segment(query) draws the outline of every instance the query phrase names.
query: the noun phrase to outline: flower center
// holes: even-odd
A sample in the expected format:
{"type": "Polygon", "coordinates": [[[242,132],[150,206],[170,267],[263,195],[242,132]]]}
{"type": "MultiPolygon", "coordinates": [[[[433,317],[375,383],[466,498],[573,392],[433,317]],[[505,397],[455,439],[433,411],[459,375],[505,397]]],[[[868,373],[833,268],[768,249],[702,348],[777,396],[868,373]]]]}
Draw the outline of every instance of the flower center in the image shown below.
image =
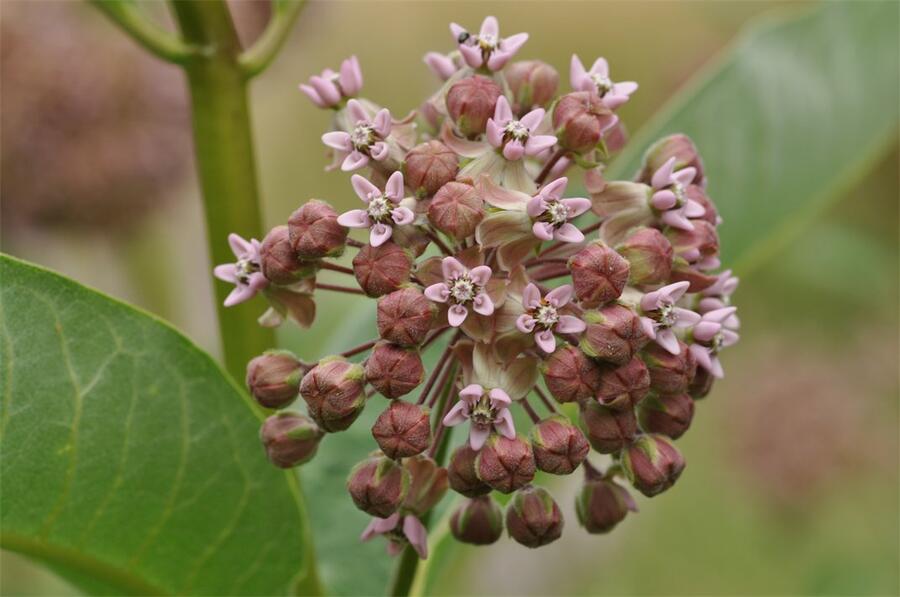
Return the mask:
{"type": "Polygon", "coordinates": [[[557,308],[542,300],[540,305],[533,310],[532,316],[539,325],[545,329],[551,329],[559,320],[559,314],[557,308]]]}
{"type": "Polygon", "coordinates": [[[382,195],[378,195],[371,198],[368,203],[367,212],[368,216],[373,220],[380,223],[389,218],[392,210],[389,200],[382,195]]]}
{"type": "Polygon", "coordinates": [[[250,275],[259,271],[260,271],[260,266],[255,260],[248,258],[241,258],[235,263],[236,275],[239,281],[244,284],[248,284],[249,282],[250,275]]]}
{"type": "Polygon", "coordinates": [[[490,34],[476,36],[477,43],[484,53],[488,53],[496,49],[499,40],[496,35],[490,34]]]}
{"type": "Polygon", "coordinates": [[[567,206],[559,201],[551,200],[547,202],[547,207],[543,215],[543,219],[557,228],[561,226],[567,222],[569,217],[569,210],[567,206]]]}
{"type": "Polygon", "coordinates": [[[478,292],[479,288],[467,275],[462,275],[450,283],[450,294],[452,299],[458,304],[463,304],[472,301],[478,292]]]}
{"type": "Polygon", "coordinates": [[[720,351],[723,346],[724,341],[724,337],[721,331],[718,331],[713,337],[710,342],[710,349],[712,354],[716,355],[720,351]]]}
{"type": "Polygon", "coordinates": [[[684,205],[686,201],[686,195],[684,186],[677,182],[671,185],[671,190],[675,196],[676,200],[676,207],[680,207],[684,205]]]}
{"type": "Polygon", "coordinates": [[[469,417],[473,424],[484,427],[492,425],[496,417],[497,411],[491,405],[490,399],[487,394],[483,394],[471,407],[469,417]]]}
{"type": "Polygon", "coordinates": [[[652,314],[652,318],[663,327],[668,328],[675,324],[677,320],[677,315],[673,304],[666,303],[662,305],[652,314]]]}
{"type": "Polygon", "coordinates": [[[359,151],[367,150],[375,141],[375,133],[374,129],[370,124],[364,123],[360,123],[356,125],[351,133],[351,142],[355,149],[359,151]]]}
{"type": "Polygon", "coordinates": [[[597,90],[600,97],[603,97],[613,89],[613,82],[606,76],[598,74],[592,74],[591,78],[597,90]]]}
{"type": "Polygon", "coordinates": [[[521,141],[525,141],[528,137],[530,132],[529,129],[517,120],[512,120],[504,127],[504,135],[508,140],[513,139],[521,141]]]}

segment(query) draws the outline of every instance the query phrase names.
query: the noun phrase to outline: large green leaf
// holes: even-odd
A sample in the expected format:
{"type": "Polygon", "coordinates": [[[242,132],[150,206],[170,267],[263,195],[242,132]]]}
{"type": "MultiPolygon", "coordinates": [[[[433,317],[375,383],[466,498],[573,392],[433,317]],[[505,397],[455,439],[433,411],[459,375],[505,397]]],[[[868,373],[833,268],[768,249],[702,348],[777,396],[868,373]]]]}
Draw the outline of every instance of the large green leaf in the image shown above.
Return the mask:
{"type": "Polygon", "coordinates": [[[3,497],[0,523],[2,546],[40,560],[87,592],[107,594],[285,594],[293,590],[312,593],[318,585],[303,563],[312,561],[304,508],[295,477],[269,465],[256,438],[260,421],[250,402],[211,358],[163,322],[53,273],[4,256],[0,258],[0,293],[2,418],[0,422],[3,497]]]}

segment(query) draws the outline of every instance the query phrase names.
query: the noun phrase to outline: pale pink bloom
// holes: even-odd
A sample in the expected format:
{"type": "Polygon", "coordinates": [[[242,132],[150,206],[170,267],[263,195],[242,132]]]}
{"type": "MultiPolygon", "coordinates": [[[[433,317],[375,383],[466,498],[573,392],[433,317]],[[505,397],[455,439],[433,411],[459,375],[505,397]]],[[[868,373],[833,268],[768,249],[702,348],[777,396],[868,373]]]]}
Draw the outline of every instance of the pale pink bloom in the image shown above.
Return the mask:
{"type": "Polygon", "coordinates": [[[562,334],[575,334],[583,332],[586,328],[586,324],[580,319],[574,316],[561,314],[559,310],[570,301],[573,293],[572,285],[564,285],[551,290],[542,299],[540,290],[535,284],[529,283],[523,290],[523,306],[526,312],[519,316],[516,322],[517,329],[526,334],[534,333],[535,342],[545,353],[552,353],[556,347],[554,332],[562,334]]]}
{"type": "Polygon", "coordinates": [[[459,394],[460,399],[451,409],[442,421],[444,426],[453,426],[458,425],[466,421],[470,421],[469,441],[471,448],[475,451],[479,451],[487,440],[491,432],[495,430],[508,439],[514,439],[516,435],[512,416],[508,408],[512,401],[508,394],[504,390],[497,388],[491,389],[488,393],[480,384],[471,384],[461,390],[459,394]]]}
{"type": "Polygon", "coordinates": [[[369,164],[370,159],[381,161],[388,157],[389,147],[385,141],[391,132],[392,120],[390,112],[386,109],[381,110],[371,120],[362,104],[354,99],[350,99],[347,105],[347,109],[350,120],[353,124],[352,132],[340,131],[334,131],[327,133],[322,136],[323,143],[341,153],[344,157],[341,167],[342,171],[351,171],[364,167],[369,164]]]}
{"type": "Polygon", "coordinates": [[[494,312],[494,304],[484,289],[491,277],[492,271],[490,267],[483,265],[468,269],[454,257],[445,257],[441,264],[444,281],[428,286],[424,292],[425,296],[431,300],[437,302],[450,304],[448,312],[448,321],[451,326],[460,327],[468,315],[468,309],[470,305],[478,313],[489,317],[494,312]]]}
{"type": "Polygon", "coordinates": [[[450,79],[459,69],[456,63],[447,55],[436,52],[429,52],[424,56],[423,60],[430,70],[439,78],[443,81],[450,79]]]}
{"type": "Polygon", "coordinates": [[[339,105],[342,99],[356,96],[362,88],[363,80],[362,74],[358,60],[355,55],[343,61],[338,73],[326,68],[320,75],[310,77],[307,84],[299,84],[300,90],[309,97],[314,104],[321,108],[331,108],[339,105]]]}
{"type": "Polygon", "coordinates": [[[500,71],[528,39],[528,33],[519,33],[502,39],[499,34],[499,25],[497,19],[490,15],[483,20],[480,31],[476,34],[470,33],[461,26],[451,22],[450,29],[458,46],[460,53],[469,67],[476,69],[485,66],[492,71],[500,71]]]}
{"type": "Polygon", "coordinates": [[[352,175],[351,183],[356,193],[367,205],[366,209],[351,210],[339,216],[337,222],[343,226],[351,228],[370,228],[370,244],[374,247],[378,247],[391,238],[393,231],[393,226],[411,224],[415,218],[414,213],[410,209],[399,204],[404,195],[404,182],[402,173],[397,171],[390,176],[383,192],[368,180],[360,175],[352,175]]]}
{"type": "Polygon", "coordinates": [[[718,354],[722,348],[734,345],[739,340],[739,336],[735,330],[729,326],[729,321],[736,321],[736,307],[725,307],[705,313],[693,329],[693,337],[695,341],[689,348],[697,363],[717,378],[724,378],[724,372],[718,357],[718,354]]]}
{"type": "Polygon", "coordinates": [[[214,268],[214,275],[221,280],[234,284],[235,287],[225,300],[223,304],[227,307],[233,306],[250,299],[258,292],[268,285],[268,281],[261,272],[260,249],[260,242],[254,238],[248,241],[233,233],[227,238],[232,251],[237,258],[237,262],[219,265],[214,268]]]}
{"type": "MultiPolygon", "coordinates": [[[[697,306],[697,311],[702,315],[715,310],[729,306],[731,296],[738,286],[739,278],[732,275],[732,270],[726,270],[718,275],[715,283],[705,289],[700,293],[702,297],[697,306]]],[[[730,329],[737,330],[740,326],[740,321],[736,314],[733,314],[724,322],[724,326],[730,329]]]]}
{"type": "Polygon", "coordinates": [[[493,118],[488,119],[486,126],[487,139],[494,148],[502,148],[502,153],[507,160],[514,161],[520,159],[524,156],[536,156],[556,143],[557,137],[550,135],[536,135],[532,134],[541,123],[546,112],[540,108],[535,109],[528,113],[518,120],[514,119],[510,104],[504,96],[500,96],[497,101],[493,118]]]}
{"type": "Polygon", "coordinates": [[[673,355],[680,355],[680,348],[678,339],[672,328],[689,328],[700,321],[701,316],[693,311],[674,305],[685,293],[690,285],[686,280],[668,285],[644,295],[641,300],[640,307],[644,314],[640,319],[642,329],[647,336],[653,339],[662,347],[673,355]]]}
{"type": "Polygon", "coordinates": [[[427,535],[427,530],[418,518],[413,515],[402,515],[398,511],[387,518],[373,518],[360,537],[362,541],[367,541],[378,535],[386,536],[389,541],[387,548],[388,553],[392,556],[398,556],[407,542],[413,547],[421,559],[427,559],[428,554],[427,535]]]}
{"type": "Polygon", "coordinates": [[[539,192],[528,201],[526,208],[528,215],[535,219],[532,230],[535,236],[543,241],[556,240],[566,242],[580,242],[584,240],[584,234],[570,221],[590,209],[591,203],[589,199],[583,198],[562,198],[568,182],[566,176],[555,180],[543,186],[539,192]]]}
{"type": "Polygon", "coordinates": [[[695,176],[697,170],[693,167],[686,167],[674,172],[676,158],[673,156],[666,162],[653,174],[651,182],[654,192],[651,198],[651,205],[657,210],[663,212],[660,219],[670,227],[693,231],[694,227],[689,218],[699,218],[705,214],[705,208],[697,201],[690,199],[686,196],[686,188],[695,176]]]}
{"type": "Polygon", "coordinates": [[[597,94],[607,107],[613,110],[628,101],[630,95],[637,90],[638,84],[632,81],[614,83],[610,78],[608,63],[604,58],[598,58],[593,64],[590,70],[586,70],[577,55],[573,55],[571,60],[570,73],[570,85],[577,91],[589,91],[597,94]]]}

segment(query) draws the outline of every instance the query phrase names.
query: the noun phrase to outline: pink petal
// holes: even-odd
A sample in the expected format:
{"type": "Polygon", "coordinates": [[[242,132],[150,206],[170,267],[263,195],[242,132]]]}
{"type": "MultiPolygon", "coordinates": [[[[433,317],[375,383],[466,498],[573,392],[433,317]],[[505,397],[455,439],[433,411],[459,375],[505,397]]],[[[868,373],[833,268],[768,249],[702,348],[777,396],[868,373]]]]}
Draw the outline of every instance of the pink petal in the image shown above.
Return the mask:
{"type": "Polygon", "coordinates": [[[442,421],[442,425],[449,427],[455,426],[462,423],[467,420],[466,411],[466,403],[460,401],[454,404],[442,421]]]}
{"type": "Polygon", "coordinates": [[[709,342],[717,334],[722,327],[720,323],[708,321],[702,321],[696,325],[693,331],[693,337],[697,340],[703,342],[709,342]]]}
{"type": "Polygon", "coordinates": [[[488,16],[483,20],[478,37],[484,37],[488,36],[495,37],[499,36],[499,24],[495,16],[488,16]]]}
{"type": "Polygon", "coordinates": [[[520,119],[520,123],[526,127],[530,131],[532,131],[538,127],[543,119],[546,111],[540,108],[536,108],[525,115],[520,119]]]}
{"type": "Polygon", "coordinates": [[[373,123],[373,127],[376,133],[382,138],[387,138],[390,133],[392,124],[390,111],[386,108],[379,111],[376,115],[373,123]]]}
{"type": "Polygon", "coordinates": [[[480,398],[484,393],[484,388],[478,384],[470,384],[459,392],[459,397],[467,403],[472,404],[480,398]]]}
{"type": "Polygon", "coordinates": [[[510,161],[515,161],[521,159],[525,153],[525,147],[522,142],[516,139],[507,142],[502,151],[504,157],[510,161]]]}
{"type": "Polygon", "coordinates": [[[709,370],[712,375],[718,379],[724,378],[724,371],[722,367],[721,363],[717,355],[711,355],[710,362],[711,367],[709,370]]]}
{"type": "Polygon", "coordinates": [[[247,285],[254,293],[260,290],[268,285],[268,279],[260,272],[253,272],[249,277],[247,285]]]}
{"type": "Polygon", "coordinates": [[[497,71],[502,69],[512,57],[515,53],[502,49],[495,49],[490,55],[487,62],[488,70],[497,71]]]}
{"type": "Polygon", "coordinates": [[[350,228],[368,228],[371,224],[368,214],[365,210],[359,209],[351,210],[340,215],[337,220],[338,224],[350,228]]]}
{"type": "Polygon", "coordinates": [[[739,334],[729,329],[722,329],[722,335],[723,339],[722,346],[727,347],[731,346],[735,344],[739,341],[739,334]]]}
{"type": "Polygon", "coordinates": [[[525,148],[526,152],[530,156],[534,156],[555,145],[557,141],[557,137],[550,135],[530,135],[526,142],[525,148]]]}
{"type": "Polygon", "coordinates": [[[361,123],[369,123],[369,116],[363,105],[358,101],[354,99],[348,100],[347,109],[351,120],[354,124],[361,123]]]}
{"type": "Polygon", "coordinates": [[[651,199],[651,205],[656,209],[662,211],[668,210],[674,207],[677,203],[677,198],[673,191],[667,190],[662,190],[654,193],[651,199]]]}
{"type": "Polygon", "coordinates": [[[454,257],[444,257],[441,263],[442,272],[445,280],[452,280],[466,273],[466,269],[464,265],[454,257]]]}
{"type": "Polygon", "coordinates": [[[480,266],[476,266],[469,271],[469,277],[477,286],[485,286],[491,278],[492,272],[491,267],[484,265],[480,266]]]}
{"type": "Polygon", "coordinates": [[[414,213],[407,207],[399,207],[392,210],[391,215],[393,221],[398,225],[406,225],[411,223],[414,221],[415,217],[414,213]]]}
{"type": "Polygon", "coordinates": [[[574,225],[567,222],[554,231],[553,238],[560,241],[573,243],[577,243],[584,240],[584,234],[574,225]]]}
{"type": "Polygon", "coordinates": [[[341,98],[340,92],[333,82],[314,75],[309,80],[310,85],[314,88],[321,98],[329,105],[334,105],[340,102],[341,98]]]}
{"type": "Polygon", "coordinates": [[[341,165],[341,170],[346,172],[349,171],[353,171],[365,167],[369,162],[369,157],[362,153],[354,150],[344,159],[341,165]]]}
{"type": "Polygon", "coordinates": [[[512,120],[513,116],[511,108],[509,103],[505,96],[500,95],[495,106],[494,119],[498,125],[502,128],[512,120]]]}
{"type": "Polygon", "coordinates": [[[470,446],[473,451],[479,451],[483,446],[490,434],[490,429],[473,425],[470,427],[469,438],[470,446]]]}
{"type": "Polygon", "coordinates": [[[605,58],[600,57],[595,60],[589,72],[592,74],[596,74],[605,77],[609,77],[609,69],[608,64],[605,58]]]}
{"type": "Polygon", "coordinates": [[[541,294],[539,289],[534,283],[530,283],[525,286],[522,293],[523,301],[523,306],[527,309],[534,309],[540,304],[541,298],[541,294]]]}
{"type": "Polygon", "coordinates": [[[502,139],[503,133],[502,128],[493,118],[488,118],[486,125],[486,133],[488,141],[491,145],[491,146],[499,148],[502,144],[502,139]]]}
{"type": "Polygon", "coordinates": [[[677,337],[671,329],[664,328],[657,331],[655,341],[663,348],[674,355],[680,354],[680,346],[677,337]]]}
{"type": "Polygon", "coordinates": [[[299,88],[317,107],[322,108],[327,108],[328,106],[317,93],[314,88],[306,84],[300,84],[299,88]]]}
{"type": "Polygon", "coordinates": [[[485,316],[489,316],[493,314],[494,310],[494,304],[488,294],[482,292],[476,295],[473,300],[473,309],[478,313],[485,316]]]}
{"type": "Polygon", "coordinates": [[[522,32],[503,38],[500,42],[499,46],[502,51],[510,56],[514,55],[527,41],[529,38],[529,34],[522,32]]]}
{"type": "Polygon", "coordinates": [[[691,344],[689,350],[696,361],[698,365],[711,372],[713,367],[709,348],[696,344],[691,344]]]}
{"type": "Polygon", "coordinates": [[[341,63],[339,80],[344,94],[348,96],[354,96],[361,90],[363,83],[363,78],[359,62],[356,56],[352,56],[341,63]]]}
{"type": "Polygon", "coordinates": [[[490,389],[489,395],[491,406],[498,409],[503,408],[511,404],[511,399],[505,391],[499,388],[490,389]]]}
{"type": "Polygon", "coordinates": [[[404,195],[404,178],[402,172],[398,171],[392,174],[386,183],[385,192],[385,196],[397,203],[404,195]]]}
{"type": "Polygon", "coordinates": [[[561,203],[567,207],[570,219],[577,217],[589,210],[591,206],[591,201],[586,198],[567,198],[561,200],[561,203]]]}
{"type": "Polygon", "coordinates": [[[693,224],[679,210],[675,211],[670,210],[663,213],[661,217],[662,222],[669,226],[683,230],[690,231],[694,230],[693,224]]]}
{"type": "Polygon", "coordinates": [[[412,515],[408,515],[403,518],[403,532],[409,542],[422,560],[427,559],[428,555],[427,531],[419,519],[412,515]]]}
{"type": "Polygon", "coordinates": [[[400,513],[395,513],[386,518],[373,518],[361,536],[361,540],[366,541],[377,535],[384,534],[394,529],[397,525],[400,519],[400,513]]]}
{"type": "Polygon", "coordinates": [[[214,276],[219,279],[231,283],[237,283],[238,279],[237,274],[237,269],[235,264],[224,264],[214,267],[214,276]]]}
{"type": "Polygon", "coordinates": [[[516,326],[519,331],[525,334],[530,334],[534,329],[536,322],[536,320],[527,314],[521,314],[516,321],[516,326]]]}
{"type": "Polygon", "coordinates": [[[480,48],[465,44],[460,44],[458,48],[466,63],[472,68],[478,68],[482,66],[483,60],[483,56],[480,48]]]}
{"type": "Polygon", "coordinates": [[[548,354],[554,352],[556,345],[556,340],[551,330],[545,330],[535,334],[535,341],[538,347],[548,354]]]}
{"type": "Polygon", "coordinates": [[[253,289],[248,286],[239,283],[226,298],[223,304],[226,307],[230,307],[236,305],[252,298],[256,293],[253,289]]]}
{"type": "Polygon", "coordinates": [[[465,320],[468,314],[468,310],[463,305],[452,305],[448,311],[448,323],[453,327],[459,327],[465,320]]]}
{"type": "Polygon", "coordinates": [[[381,190],[370,181],[363,176],[354,174],[351,178],[351,184],[358,197],[367,203],[372,199],[381,195],[381,190]]]}
{"type": "Polygon", "coordinates": [[[552,224],[544,222],[535,222],[532,227],[533,234],[538,238],[544,241],[548,241],[553,239],[554,228],[553,228],[552,224]]]}
{"type": "Polygon", "coordinates": [[[654,323],[650,318],[646,317],[639,317],[639,323],[644,334],[647,338],[655,339],[656,335],[656,327],[654,323]]]}
{"type": "Polygon", "coordinates": [[[715,322],[721,323],[725,321],[737,311],[737,307],[730,306],[724,307],[710,311],[704,314],[703,319],[715,322]]]}
{"type": "Polygon", "coordinates": [[[455,43],[463,33],[467,33],[466,29],[460,25],[452,21],[449,26],[452,35],[455,43]]]}
{"type": "Polygon", "coordinates": [[[448,80],[457,70],[455,65],[451,59],[445,55],[435,52],[428,52],[424,58],[424,62],[432,72],[442,80],[448,80]]]}
{"type": "Polygon", "coordinates": [[[673,311],[677,318],[675,325],[675,327],[689,327],[696,324],[701,320],[701,316],[693,311],[679,307],[675,307],[673,311]]]}
{"type": "Polygon", "coordinates": [[[244,258],[254,253],[254,245],[235,233],[230,233],[228,237],[228,243],[234,255],[239,258],[244,258]]]}
{"type": "Polygon", "coordinates": [[[625,81],[614,84],[613,91],[616,95],[629,96],[633,93],[638,89],[638,83],[630,81],[625,81]]]}
{"type": "Polygon", "coordinates": [[[383,142],[379,141],[372,144],[369,148],[369,153],[371,157],[377,161],[382,161],[388,157],[389,151],[389,146],[383,142]]]}
{"type": "Polygon", "coordinates": [[[613,93],[609,93],[602,98],[603,103],[611,110],[615,110],[616,109],[628,101],[628,95],[620,95],[613,93]]]}
{"type": "Polygon", "coordinates": [[[696,169],[693,167],[686,167],[673,173],[672,178],[674,181],[686,187],[692,182],[695,177],[696,173],[696,169]]]}
{"type": "Polygon", "coordinates": [[[651,181],[652,186],[657,189],[662,189],[670,185],[672,181],[672,174],[674,167],[676,158],[673,156],[662,165],[653,175],[651,181]]]}
{"type": "Polygon", "coordinates": [[[526,206],[526,211],[530,217],[537,218],[547,210],[547,203],[540,195],[536,195],[529,200],[526,206]]]}
{"type": "Polygon", "coordinates": [[[541,189],[539,195],[547,199],[554,200],[559,200],[565,191],[568,183],[568,177],[560,177],[544,185],[541,189]]]}
{"type": "Polygon", "coordinates": [[[680,281],[663,287],[659,290],[660,296],[665,298],[673,302],[678,301],[686,292],[690,286],[690,282],[686,281],[680,281]]]}
{"type": "Polygon", "coordinates": [[[393,229],[389,226],[380,223],[374,225],[370,230],[370,237],[369,244],[373,247],[378,247],[391,238],[393,229]]]}
{"type": "Polygon", "coordinates": [[[570,63],[570,84],[573,89],[577,91],[580,90],[584,90],[582,87],[584,82],[588,77],[585,68],[577,55],[573,54],[570,63]]]}
{"type": "Polygon", "coordinates": [[[684,211],[685,215],[690,218],[699,218],[705,216],[705,209],[702,204],[692,199],[688,199],[685,204],[684,211]]]}
{"type": "Polygon", "coordinates": [[[448,300],[450,292],[448,285],[442,282],[440,283],[432,284],[425,289],[424,294],[428,299],[437,302],[444,303],[448,300]]]}
{"type": "Polygon", "coordinates": [[[586,328],[585,322],[575,316],[567,315],[561,315],[555,328],[555,332],[563,334],[577,334],[583,332],[586,328]]]}
{"type": "Polygon", "coordinates": [[[494,422],[493,426],[500,434],[508,439],[515,439],[516,433],[514,425],[514,421],[510,412],[508,409],[503,409],[497,416],[494,422]]]}
{"type": "Polygon", "coordinates": [[[555,307],[561,307],[567,304],[571,299],[573,292],[573,287],[568,284],[557,287],[549,292],[548,292],[545,298],[548,303],[555,307]]]}

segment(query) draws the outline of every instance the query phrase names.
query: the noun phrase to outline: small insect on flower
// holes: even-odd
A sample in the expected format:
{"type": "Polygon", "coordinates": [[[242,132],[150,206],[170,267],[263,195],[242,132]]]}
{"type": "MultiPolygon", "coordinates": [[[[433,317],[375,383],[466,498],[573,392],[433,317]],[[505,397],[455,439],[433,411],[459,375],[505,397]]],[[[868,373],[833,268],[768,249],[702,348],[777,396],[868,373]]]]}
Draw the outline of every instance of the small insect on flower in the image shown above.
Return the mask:
{"type": "Polygon", "coordinates": [[[256,238],[248,241],[233,233],[228,236],[229,244],[237,260],[235,263],[217,265],[214,270],[214,275],[221,280],[234,284],[235,287],[225,300],[224,305],[228,307],[247,301],[268,285],[268,281],[261,272],[260,248],[261,244],[256,238]]]}
{"type": "Polygon", "coordinates": [[[488,15],[483,21],[480,30],[477,34],[472,34],[456,23],[451,23],[450,29],[460,53],[468,66],[475,69],[485,67],[491,71],[501,70],[517,51],[522,47],[529,37],[527,33],[519,33],[506,38],[501,38],[499,34],[499,24],[496,18],[488,15]]]}

